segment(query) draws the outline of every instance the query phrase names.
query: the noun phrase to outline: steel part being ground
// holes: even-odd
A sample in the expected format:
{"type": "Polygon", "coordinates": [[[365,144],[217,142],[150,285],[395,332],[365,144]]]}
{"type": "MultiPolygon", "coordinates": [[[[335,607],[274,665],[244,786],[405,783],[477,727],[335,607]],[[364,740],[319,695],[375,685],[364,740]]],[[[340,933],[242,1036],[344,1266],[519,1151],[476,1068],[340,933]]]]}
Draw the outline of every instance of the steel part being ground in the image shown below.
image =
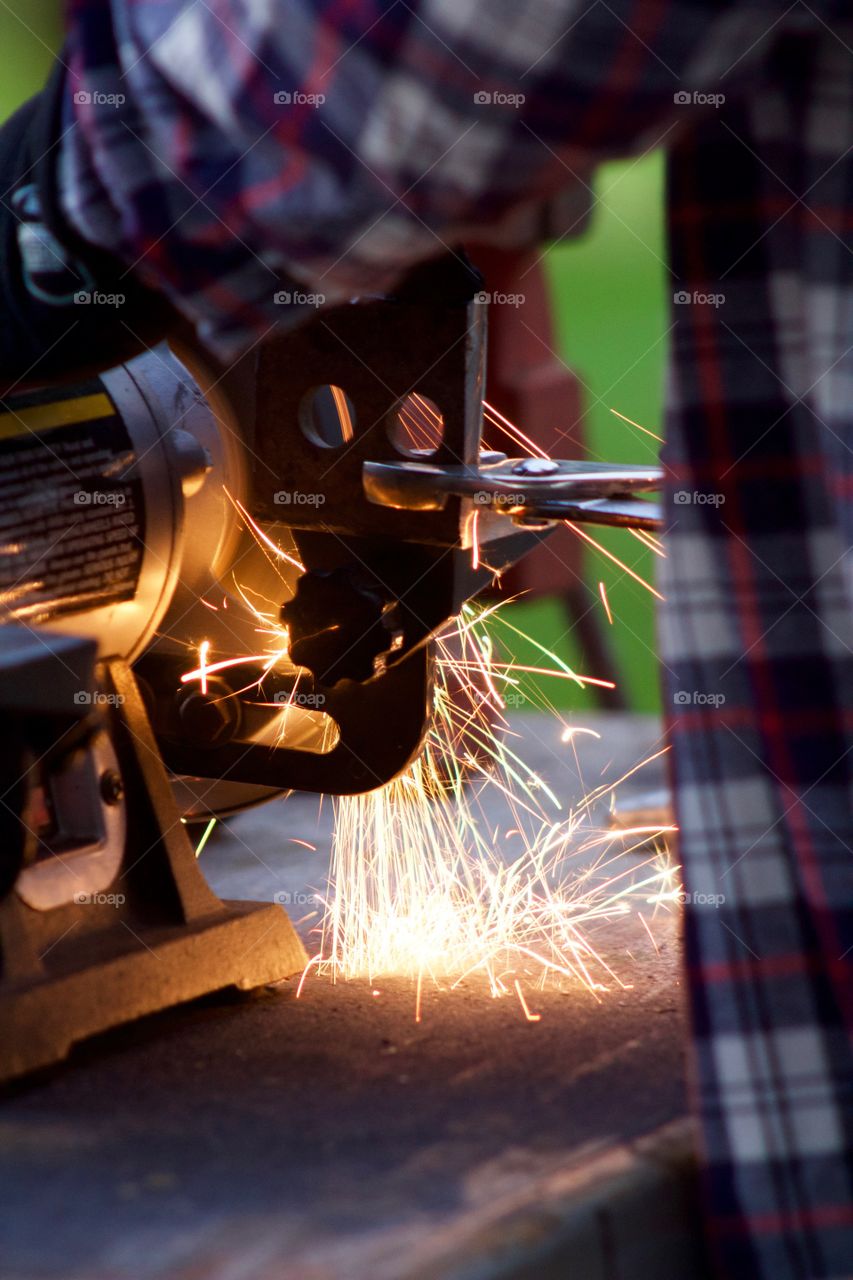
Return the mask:
{"type": "Polygon", "coordinates": [[[470,498],[478,509],[500,514],[523,526],[567,520],[659,530],[663,523],[660,507],[634,496],[661,488],[663,472],[657,467],[626,466],[579,461],[555,460],[532,457],[477,464],[437,465],[430,461],[368,461],[364,463],[363,482],[366,497],[377,506],[406,511],[430,512],[442,510],[451,498],[470,498]]]}

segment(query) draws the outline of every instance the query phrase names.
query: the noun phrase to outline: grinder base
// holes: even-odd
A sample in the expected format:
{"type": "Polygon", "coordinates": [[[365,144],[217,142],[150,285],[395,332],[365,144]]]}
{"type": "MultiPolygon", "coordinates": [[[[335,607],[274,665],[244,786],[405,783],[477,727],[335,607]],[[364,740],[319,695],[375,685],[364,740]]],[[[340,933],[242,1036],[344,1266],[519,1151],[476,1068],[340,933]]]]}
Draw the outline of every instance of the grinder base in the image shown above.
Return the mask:
{"type": "Polygon", "coordinates": [[[0,1023],[4,1030],[0,1046],[0,1081],[6,1081],[63,1060],[76,1042],[143,1016],[231,986],[245,991],[301,972],[308,959],[288,915],[276,904],[226,901],[223,912],[173,928],[158,927],[121,938],[112,933],[103,952],[81,968],[79,955],[69,954],[68,970],[54,969],[50,977],[0,991],[0,1023]]]}
{"type": "Polygon", "coordinates": [[[0,847],[18,877],[0,888],[0,1083],[62,1060],[76,1042],[143,1016],[231,986],[245,990],[298,974],[308,959],[288,914],[277,904],[220,900],[206,882],[180,818],[135,677],[126,663],[112,660],[94,668],[94,645],[28,631],[9,647],[5,672],[0,661],[0,712],[7,710],[13,764],[0,777],[16,806],[4,805],[9,817],[0,847]],[[70,706],[83,707],[82,718],[68,728],[70,706]]]}

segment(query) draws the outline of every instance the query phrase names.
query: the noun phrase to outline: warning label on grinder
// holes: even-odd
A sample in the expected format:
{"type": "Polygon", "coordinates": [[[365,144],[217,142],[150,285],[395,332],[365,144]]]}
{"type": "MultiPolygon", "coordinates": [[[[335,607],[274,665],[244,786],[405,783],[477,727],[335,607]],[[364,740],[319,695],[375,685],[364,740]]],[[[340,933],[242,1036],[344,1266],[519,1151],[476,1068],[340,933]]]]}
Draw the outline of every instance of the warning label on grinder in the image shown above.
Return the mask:
{"type": "Polygon", "coordinates": [[[136,593],[144,551],[144,507],[141,483],[129,473],[135,458],[127,429],[100,383],[93,383],[89,394],[75,393],[72,399],[56,400],[56,392],[36,394],[0,404],[0,615],[23,618],[32,623],[129,599],[136,593]]]}

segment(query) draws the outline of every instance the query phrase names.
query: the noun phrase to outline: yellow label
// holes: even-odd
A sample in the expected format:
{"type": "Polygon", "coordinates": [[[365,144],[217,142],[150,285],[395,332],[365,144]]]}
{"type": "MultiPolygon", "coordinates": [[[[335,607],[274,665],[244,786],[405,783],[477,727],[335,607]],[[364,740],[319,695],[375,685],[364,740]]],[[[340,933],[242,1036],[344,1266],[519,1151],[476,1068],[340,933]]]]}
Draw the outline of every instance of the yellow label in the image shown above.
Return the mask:
{"type": "Polygon", "coordinates": [[[0,413],[0,440],[34,432],[39,432],[87,421],[102,419],[114,415],[115,409],[107,394],[97,393],[91,395],[23,408],[18,411],[0,413]]]}

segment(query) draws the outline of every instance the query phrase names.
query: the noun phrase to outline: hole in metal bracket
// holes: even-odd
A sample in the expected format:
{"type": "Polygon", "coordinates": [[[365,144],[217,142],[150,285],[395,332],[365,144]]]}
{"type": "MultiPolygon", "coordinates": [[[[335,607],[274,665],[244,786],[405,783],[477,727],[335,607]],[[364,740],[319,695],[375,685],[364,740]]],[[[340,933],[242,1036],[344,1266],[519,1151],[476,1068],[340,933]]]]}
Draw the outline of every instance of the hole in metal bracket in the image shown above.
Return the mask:
{"type": "Polygon", "coordinates": [[[352,401],[340,387],[330,384],[310,389],[303,398],[299,411],[299,425],[306,438],[316,446],[328,449],[340,448],[354,440],[356,417],[352,401]]]}
{"type": "Polygon", "coordinates": [[[393,409],[388,428],[388,436],[395,449],[402,455],[409,458],[424,458],[435,454],[443,442],[445,426],[443,415],[433,401],[418,393],[410,393],[393,409]]]}

